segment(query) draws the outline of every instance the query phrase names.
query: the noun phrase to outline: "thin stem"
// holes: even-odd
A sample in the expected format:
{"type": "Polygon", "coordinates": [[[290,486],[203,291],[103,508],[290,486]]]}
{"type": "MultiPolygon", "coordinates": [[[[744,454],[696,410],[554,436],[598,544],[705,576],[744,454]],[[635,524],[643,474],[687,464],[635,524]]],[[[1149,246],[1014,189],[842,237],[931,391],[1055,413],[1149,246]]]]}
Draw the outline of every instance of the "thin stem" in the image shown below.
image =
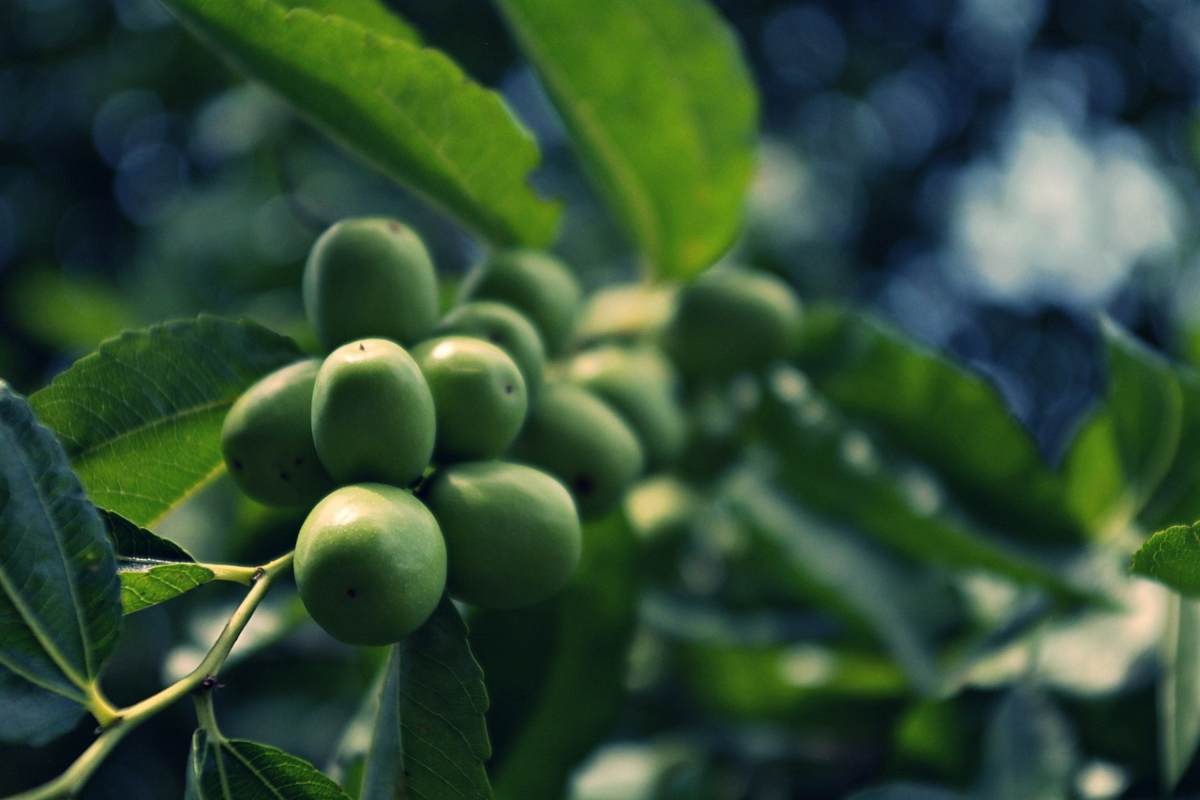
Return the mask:
{"type": "Polygon", "coordinates": [[[6,800],[54,800],[74,796],[107,756],[126,735],[143,722],[208,681],[213,681],[236,641],[270,587],[276,575],[290,568],[294,554],[289,553],[253,570],[252,588],[233,613],[207,655],[195,669],[180,680],[148,698],[116,711],[112,721],[92,744],[57,778],[41,786],[11,797],[6,800]]]}
{"type": "Polygon", "coordinates": [[[120,719],[120,711],[107,700],[97,682],[94,682],[88,686],[85,706],[102,728],[107,728],[120,719]]]}
{"type": "Polygon", "coordinates": [[[205,730],[210,739],[219,741],[224,739],[217,724],[213,704],[213,694],[211,690],[202,689],[193,696],[198,724],[205,730]]]}
{"type": "Polygon", "coordinates": [[[215,580],[231,582],[247,585],[252,585],[259,568],[250,566],[204,563],[197,564],[211,571],[215,580]]]}

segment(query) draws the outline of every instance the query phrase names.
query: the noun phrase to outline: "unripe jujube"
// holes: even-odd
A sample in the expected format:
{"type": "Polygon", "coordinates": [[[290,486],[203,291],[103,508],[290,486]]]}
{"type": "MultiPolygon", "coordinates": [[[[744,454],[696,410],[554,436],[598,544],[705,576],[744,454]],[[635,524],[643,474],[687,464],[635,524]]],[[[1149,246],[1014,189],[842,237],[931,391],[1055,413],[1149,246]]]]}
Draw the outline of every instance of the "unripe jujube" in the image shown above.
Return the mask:
{"type": "Polygon", "coordinates": [[[655,349],[644,347],[629,349],[616,346],[605,346],[581,353],[572,360],[568,368],[568,377],[575,383],[589,390],[610,404],[638,434],[649,466],[661,466],[671,463],[678,455],[683,445],[687,427],[685,415],[675,396],[677,377],[671,364],[655,349]]]}
{"type": "Polygon", "coordinates": [[[603,515],[618,503],[624,490],[640,473],[644,464],[642,448],[631,428],[610,406],[586,390],[569,384],[553,384],[547,386],[531,411],[512,451],[515,459],[543,468],[563,482],[573,494],[581,515],[591,517],[603,515]]]}
{"type": "Polygon", "coordinates": [[[433,613],[444,591],[447,565],[445,544],[433,514],[408,491],[380,484],[360,484],[339,488],[315,506],[304,522],[296,542],[294,568],[299,593],[309,614],[330,634],[344,643],[359,645],[383,645],[397,641],[420,626],[433,613]]]}
{"type": "Polygon", "coordinates": [[[582,544],[580,522],[571,496],[558,480],[543,472],[523,465],[499,462],[476,462],[457,465],[438,472],[430,482],[424,496],[445,537],[449,566],[449,590],[456,598],[487,608],[514,608],[533,604],[559,591],[567,582],[579,562],[582,544]]]}
{"type": "Polygon", "coordinates": [[[463,336],[447,336],[426,341],[414,348],[412,354],[425,378],[433,397],[436,416],[435,453],[440,460],[448,461],[492,458],[500,455],[512,444],[524,421],[528,406],[525,381],[513,360],[497,346],[478,338],[463,336]]]}
{"type": "Polygon", "coordinates": [[[526,316],[509,305],[493,301],[478,301],[466,303],[453,309],[446,314],[436,328],[435,333],[471,336],[487,340],[504,350],[514,361],[524,377],[528,394],[532,399],[540,389],[545,361],[545,349],[537,329],[526,316]]]}
{"type": "Polygon", "coordinates": [[[309,255],[303,276],[303,296],[306,312],[323,346],[329,350],[351,340],[369,337],[387,338],[403,344],[410,344],[426,336],[436,323],[438,312],[437,281],[434,267],[420,238],[406,225],[384,218],[360,218],[343,220],[330,227],[318,238],[309,255]]]}
{"type": "Polygon", "coordinates": [[[510,250],[495,253],[466,277],[460,295],[465,299],[490,299],[509,304],[528,316],[538,329],[548,353],[561,353],[570,339],[581,300],[581,290],[573,275],[561,262],[547,253],[530,250],[510,250]]]}
{"type": "Polygon", "coordinates": [[[429,463],[434,446],[436,422],[432,395],[417,363],[402,347],[385,339],[366,339],[342,345],[328,356],[317,373],[312,402],[312,433],[318,455],[331,476],[340,483],[377,481],[403,487],[419,478],[429,463]]]}
{"type": "Polygon", "coordinates": [[[800,305],[789,286],[772,275],[743,269],[719,268],[709,270],[679,292],[675,308],[664,334],[664,342],[669,352],[686,374],[710,377],[727,377],[741,370],[754,370],[786,355],[800,321],[800,305]]]}
{"type": "Polygon", "coordinates": [[[313,388],[320,361],[311,358],[277,370],[251,386],[234,404],[225,418],[222,430],[222,450],[229,471],[240,488],[249,496],[266,504],[288,506],[311,504],[333,488],[333,482],[320,462],[314,446],[310,423],[313,388]]]}

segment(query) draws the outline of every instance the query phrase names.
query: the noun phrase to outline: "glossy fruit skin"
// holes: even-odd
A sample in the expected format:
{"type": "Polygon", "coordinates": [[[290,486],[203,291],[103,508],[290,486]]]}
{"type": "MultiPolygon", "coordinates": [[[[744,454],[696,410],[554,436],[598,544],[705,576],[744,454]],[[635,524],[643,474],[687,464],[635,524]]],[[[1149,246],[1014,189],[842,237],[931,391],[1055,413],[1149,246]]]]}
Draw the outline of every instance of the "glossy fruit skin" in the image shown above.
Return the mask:
{"type": "Polygon", "coordinates": [[[364,339],[341,346],[326,358],[317,375],[312,400],[312,434],[317,453],[329,474],[340,484],[377,481],[403,487],[419,478],[429,463],[433,451],[436,424],[433,397],[417,363],[405,349],[386,339],[364,339]]]}
{"type": "Polygon", "coordinates": [[[461,293],[461,299],[490,299],[509,304],[527,316],[538,329],[547,352],[551,354],[561,354],[569,344],[581,302],[581,289],[569,269],[561,262],[547,253],[531,250],[509,250],[495,253],[470,273],[464,281],[461,293]]]}
{"type": "Polygon", "coordinates": [[[435,454],[441,462],[494,458],[506,451],[515,439],[525,419],[528,405],[525,381],[515,362],[499,347],[481,339],[465,336],[448,336],[427,340],[413,349],[412,354],[426,380],[433,397],[436,416],[435,454]]]}
{"type": "Polygon", "coordinates": [[[437,279],[434,267],[420,238],[408,227],[394,220],[372,217],[347,219],[334,224],[319,237],[310,252],[303,275],[303,296],[306,313],[324,347],[329,350],[350,341],[368,337],[387,338],[402,344],[410,344],[428,335],[436,323],[438,315],[437,279]]]}
{"type": "Polygon", "coordinates": [[[581,525],[571,495],[559,481],[542,471],[519,464],[494,461],[459,464],[437,472],[424,495],[444,534],[449,560],[449,590],[455,598],[486,608],[516,608],[539,602],[563,588],[578,565],[582,547],[581,525]]]}
{"type": "Polygon", "coordinates": [[[717,268],[704,273],[679,293],[674,311],[664,334],[664,344],[682,371],[689,375],[721,378],[743,371],[755,370],[787,355],[800,322],[801,306],[789,286],[772,275],[743,269],[717,268]]]}
{"type": "Polygon", "coordinates": [[[295,549],[294,571],[300,594],[308,613],[330,634],[344,643],[359,645],[382,645],[396,642],[419,627],[433,613],[444,591],[448,563],[444,541],[434,515],[409,492],[392,486],[368,483],[341,487],[314,506],[300,530],[295,549]]]}
{"type": "Polygon", "coordinates": [[[310,505],[332,489],[334,484],[321,463],[314,446],[310,425],[311,403],[315,379],[321,362],[317,359],[308,359],[279,369],[255,383],[232,406],[223,423],[221,440],[223,455],[228,469],[238,486],[250,497],[265,504],[279,506],[310,505]]]}
{"type": "Polygon", "coordinates": [[[582,388],[566,383],[554,383],[547,386],[532,409],[512,452],[513,459],[539,467],[562,481],[570,490],[582,517],[593,518],[604,515],[619,503],[626,488],[642,471],[644,464],[642,447],[629,425],[606,403],[582,388]]]}
{"type": "Polygon", "coordinates": [[[493,301],[475,301],[458,306],[447,313],[435,329],[435,333],[441,335],[456,334],[484,339],[501,348],[513,359],[525,379],[527,392],[531,398],[536,395],[542,383],[546,356],[541,336],[534,325],[525,315],[508,305],[493,301]]]}
{"type": "Polygon", "coordinates": [[[678,456],[685,442],[687,427],[686,416],[676,397],[678,389],[678,377],[672,364],[656,349],[650,347],[626,348],[610,345],[582,352],[573,358],[568,367],[567,376],[573,382],[589,390],[611,405],[636,433],[643,447],[648,467],[661,467],[671,464],[678,456]]]}

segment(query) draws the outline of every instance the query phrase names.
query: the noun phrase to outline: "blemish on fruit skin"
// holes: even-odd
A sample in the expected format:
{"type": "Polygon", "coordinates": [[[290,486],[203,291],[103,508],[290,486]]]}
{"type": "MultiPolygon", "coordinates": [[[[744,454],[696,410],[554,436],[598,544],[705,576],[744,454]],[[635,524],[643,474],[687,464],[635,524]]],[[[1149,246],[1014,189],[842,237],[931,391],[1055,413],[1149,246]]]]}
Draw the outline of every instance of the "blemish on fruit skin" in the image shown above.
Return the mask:
{"type": "Polygon", "coordinates": [[[361,351],[365,351],[365,345],[362,343],[360,343],[359,346],[359,350],[361,351]]]}
{"type": "Polygon", "coordinates": [[[508,394],[512,394],[514,389],[514,388],[512,384],[507,384],[505,387],[505,393],[508,394]]]}

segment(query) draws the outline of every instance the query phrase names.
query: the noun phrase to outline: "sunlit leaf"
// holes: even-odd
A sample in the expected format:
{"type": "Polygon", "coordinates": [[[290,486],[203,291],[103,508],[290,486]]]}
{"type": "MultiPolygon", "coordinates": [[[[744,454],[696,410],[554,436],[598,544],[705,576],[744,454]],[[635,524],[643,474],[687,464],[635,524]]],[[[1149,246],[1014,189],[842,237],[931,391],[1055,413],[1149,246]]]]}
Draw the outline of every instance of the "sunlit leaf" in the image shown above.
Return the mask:
{"type": "Polygon", "coordinates": [[[330,779],[308,762],[274,747],[244,740],[215,738],[202,729],[194,733],[188,771],[187,800],[342,800],[349,800],[348,796],[330,779]]]}
{"type": "Polygon", "coordinates": [[[585,3],[564,3],[559,0],[496,0],[570,130],[573,143],[605,200],[632,235],[656,274],[685,277],[711,265],[730,246],[740,227],[757,143],[757,100],[753,83],[732,32],[706,0],[595,0],[585,3]]]}
{"type": "Polygon", "coordinates": [[[362,800],[388,800],[469,798],[484,800],[493,796],[484,765],[491,752],[485,721],[488,699],[482,672],[471,652],[464,623],[452,603],[446,598],[423,626],[392,648],[363,777],[362,800]]]}
{"type": "Polygon", "coordinates": [[[101,514],[117,555],[117,566],[121,584],[121,600],[124,613],[129,614],[169,600],[213,580],[215,575],[208,567],[194,563],[194,559],[179,546],[131,523],[113,512],[102,510],[101,514]]]}
{"type": "Polygon", "coordinates": [[[27,402],[0,381],[0,704],[13,724],[0,724],[0,740],[42,743],[68,729],[83,711],[62,701],[85,704],[105,662],[115,647],[122,624],[114,555],[102,522],[67,463],[65,453],[50,431],[37,424],[27,402]]]}
{"type": "Polygon", "coordinates": [[[96,352],[81,359],[29,399],[40,420],[59,435],[74,468],[93,502],[139,525],[149,525],[223,471],[219,432],[226,412],[244,389],[266,374],[303,356],[292,341],[247,321],[236,322],[203,315],[195,319],[165,323],[147,329],[127,332],[102,344],[96,352]]]}
{"type": "Polygon", "coordinates": [[[358,23],[368,29],[385,36],[415,43],[420,43],[419,33],[396,13],[387,7],[383,0],[274,0],[279,4],[289,9],[306,8],[323,15],[333,14],[358,23]]]}
{"type": "Polygon", "coordinates": [[[543,245],[555,236],[559,208],[537,197],[526,181],[540,158],[537,145],[497,94],[471,81],[454,62],[441,53],[338,16],[325,16],[305,8],[290,9],[273,0],[166,0],[166,4],[192,32],[244,73],[275,90],[325,133],[394,179],[419,192],[495,242],[543,245]]]}
{"type": "Polygon", "coordinates": [[[1134,573],[1158,580],[1180,593],[1190,596],[1200,596],[1200,523],[1190,525],[1177,525],[1158,532],[1148,539],[1133,556],[1131,568],[1134,573]]]}

